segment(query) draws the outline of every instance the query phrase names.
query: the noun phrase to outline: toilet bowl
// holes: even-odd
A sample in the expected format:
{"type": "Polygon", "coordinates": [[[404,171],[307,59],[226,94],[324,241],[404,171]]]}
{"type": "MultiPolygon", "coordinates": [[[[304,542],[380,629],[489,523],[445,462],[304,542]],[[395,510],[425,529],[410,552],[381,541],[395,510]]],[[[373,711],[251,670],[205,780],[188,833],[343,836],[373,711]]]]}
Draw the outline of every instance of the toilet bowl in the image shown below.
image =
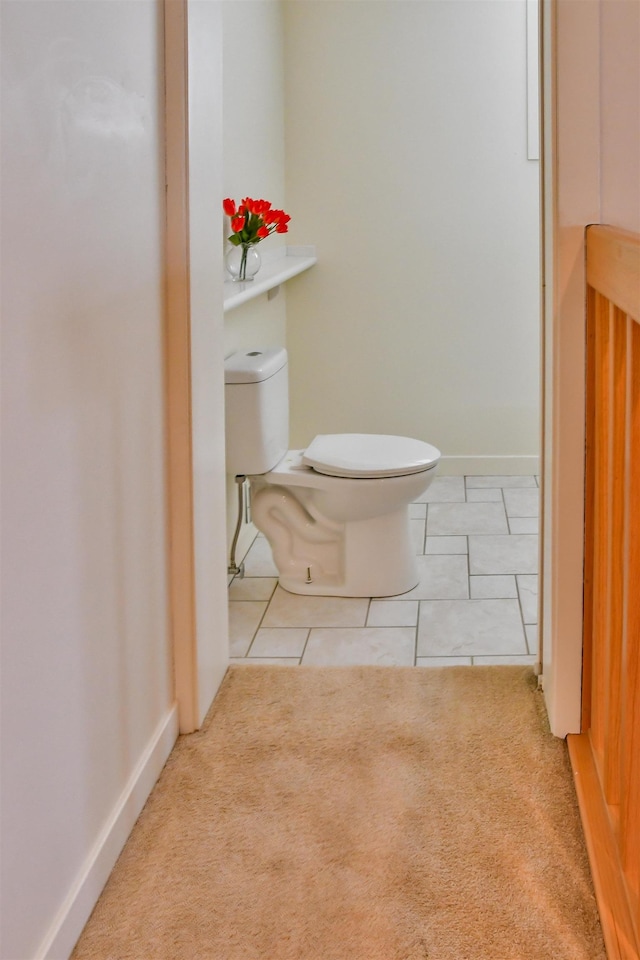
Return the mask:
{"type": "Polygon", "coordinates": [[[408,506],[429,487],[441,455],[435,447],[422,441],[404,437],[368,434],[319,435],[304,450],[288,450],[287,351],[277,349],[237,352],[225,361],[225,392],[227,435],[227,471],[250,478],[252,520],[270,543],[282,588],[296,594],[361,597],[377,597],[401,594],[413,588],[418,581],[415,554],[411,539],[408,506]]]}

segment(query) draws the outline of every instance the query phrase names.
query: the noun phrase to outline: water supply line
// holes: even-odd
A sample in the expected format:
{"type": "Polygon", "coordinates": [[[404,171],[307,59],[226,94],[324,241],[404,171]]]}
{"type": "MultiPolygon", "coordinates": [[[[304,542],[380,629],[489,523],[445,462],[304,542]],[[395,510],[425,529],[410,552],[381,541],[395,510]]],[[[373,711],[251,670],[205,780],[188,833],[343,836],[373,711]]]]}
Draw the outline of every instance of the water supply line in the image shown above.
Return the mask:
{"type": "Polygon", "coordinates": [[[230,561],[228,568],[228,574],[244,577],[244,561],[237,565],[235,554],[238,540],[243,520],[244,504],[244,483],[246,479],[246,475],[237,475],[234,480],[238,486],[238,513],[236,526],[231,546],[230,561]]]}

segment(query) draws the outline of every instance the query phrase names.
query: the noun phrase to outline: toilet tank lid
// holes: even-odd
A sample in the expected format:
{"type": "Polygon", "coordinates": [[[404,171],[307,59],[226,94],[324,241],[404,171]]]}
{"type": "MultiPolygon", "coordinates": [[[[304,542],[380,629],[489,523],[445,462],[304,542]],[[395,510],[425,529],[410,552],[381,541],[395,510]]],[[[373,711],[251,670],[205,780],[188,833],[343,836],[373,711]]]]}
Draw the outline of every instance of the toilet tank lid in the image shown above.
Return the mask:
{"type": "Polygon", "coordinates": [[[270,348],[262,350],[258,349],[237,351],[225,359],[225,384],[236,384],[261,382],[270,378],[285,366],[287,362],[287,351],[283,348],[270,348]]]}

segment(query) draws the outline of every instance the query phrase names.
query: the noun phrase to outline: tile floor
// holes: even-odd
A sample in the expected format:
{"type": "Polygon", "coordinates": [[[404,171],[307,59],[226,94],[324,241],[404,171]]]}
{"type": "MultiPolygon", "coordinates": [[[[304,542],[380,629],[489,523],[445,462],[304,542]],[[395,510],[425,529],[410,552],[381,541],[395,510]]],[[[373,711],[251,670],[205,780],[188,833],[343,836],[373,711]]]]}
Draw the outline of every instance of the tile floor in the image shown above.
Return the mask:
{"type": "Polygon", "coordinates": [[[433,666],[512,663],[533,664],[537,658],[537,615],[538,481],[534,476],[476,476],[472,477],[436,477],[421,499],[411,506],[411,520],[421,580],[412,591],[390,599],[307,597],[290,594],[279,587],[267,539],[258,535],[245,559],[245,578],[235,578],[229,586],[231,662],[332,665],[367,664],[433,666]]]}

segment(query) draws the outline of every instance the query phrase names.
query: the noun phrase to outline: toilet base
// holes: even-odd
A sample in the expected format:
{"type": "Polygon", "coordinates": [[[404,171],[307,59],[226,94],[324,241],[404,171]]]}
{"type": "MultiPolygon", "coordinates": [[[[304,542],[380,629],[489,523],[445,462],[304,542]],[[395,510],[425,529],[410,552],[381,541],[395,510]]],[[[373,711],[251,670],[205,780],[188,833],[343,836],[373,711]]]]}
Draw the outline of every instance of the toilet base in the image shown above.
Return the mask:
{"type": "Polygon", "coordinates": [[[274,552],[274,560],[279,570],[279,584],[289,592],[301,595],[351,597],[386,597],[400,595],[414,588],[419,581],[415,552],[411,538],[408,506],[394,512],[372,519],[344,523],[339,545],[340,555],[336,569],[328,571],[320,566],[324,557],[318,553],[318,563],[306,543],[303,564],[296,563],[295,569],[282,569],[274,552]]]}

